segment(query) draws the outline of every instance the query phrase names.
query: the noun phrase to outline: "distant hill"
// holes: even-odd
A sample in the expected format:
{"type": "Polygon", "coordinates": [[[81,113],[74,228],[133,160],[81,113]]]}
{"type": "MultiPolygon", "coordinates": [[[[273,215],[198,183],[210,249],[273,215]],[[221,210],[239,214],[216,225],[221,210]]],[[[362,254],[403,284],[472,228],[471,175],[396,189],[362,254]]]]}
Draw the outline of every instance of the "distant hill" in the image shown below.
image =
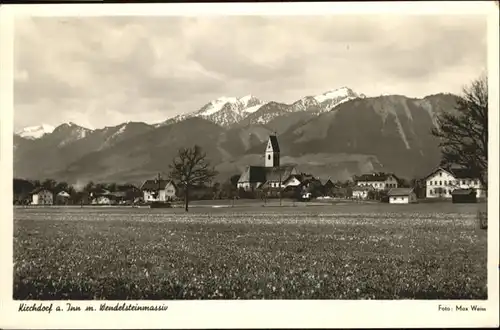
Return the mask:
{"type": "Polygon", "coordinates": [[[166,174],[170,163],[180,147],[188,147],[198,144],[206,151],[209,158],[220,173],[218,180],[226,180],[230,175],[238,173],[247,165],[258,165],[263,163],[262,156],[269,133],[277,132],[281,150],[282,162],[298,164],[299,170],[310,172],[322,177],[345,180],[355,174],[374,171],[393,172],[400,176],[408,178],[424,175],[439,163],[440,153],[437,140],[429,132],[436,125],[436,115],[444,111],[453,111],[457,97],[449,94],[437,94],[418,99],[397,95],[366,97],[346,91],[346,96],[334,102],[329,93],[324,101],[320,96],[304,98],[290,105],[276,102],[268,102],[249,113],[241,120],[222,125],[215,123],[213,119],[200,116],[192,116],[159,125],[150,125],[143,123],[128,123],[96,130],[89,130],[74,124],[57,127],[53,132],[34,139],[27,139],[14,135],[14,173],[16,177],[35,179],[53,178],[70,182],[101,181],[133,182],[138,183],[160,172],[166,174]],[[324,106],[329,102],[334,106],[329,109],[324,106]]]}

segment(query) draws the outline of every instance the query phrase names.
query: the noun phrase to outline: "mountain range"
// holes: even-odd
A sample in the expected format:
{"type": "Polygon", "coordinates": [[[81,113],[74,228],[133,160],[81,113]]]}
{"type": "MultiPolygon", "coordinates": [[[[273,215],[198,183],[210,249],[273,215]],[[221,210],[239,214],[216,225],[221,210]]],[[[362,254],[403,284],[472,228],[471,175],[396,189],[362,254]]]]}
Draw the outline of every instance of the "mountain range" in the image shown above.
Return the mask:
{"type": "Polygon", "coordinates": [[[137,122],[128,122],[112,127],[91,130],[72,123],[63,124],[55,128],[45,125],[23,129],[14,135],[14,177],[30,179],[52,178],[79,185],[91,180],[95,182],[128,182],[137,184],[160,173],[167,174],[169,164],[179,148],[198,144],[203,148],[219,173],[217,180],[225,180],[234,174],[238,174],[248,165],[262,165],[266,140],[270,134],[277,133],[280,145],[282,163],[295,163],[300,171],[309,172],[322,178],[341,180],[350,179],[352,175],[376,171],[393,172],[397,175],[408,179],[425,175],[439,163],[440,153],[437,140],[430,133],[431,128],[435,127],[437,114],[454,109],[457,97],[451,94],[438,94],[420,98],[411,98],[400,95],[387,95],[376,97],[367,97],[344,87],[318,95],[303,97],[290,104],[272,101],[265,102],[252,95],[241,97],[221,97],[206,104],[196,111],[171,118],[154,125],[137,122]]]}

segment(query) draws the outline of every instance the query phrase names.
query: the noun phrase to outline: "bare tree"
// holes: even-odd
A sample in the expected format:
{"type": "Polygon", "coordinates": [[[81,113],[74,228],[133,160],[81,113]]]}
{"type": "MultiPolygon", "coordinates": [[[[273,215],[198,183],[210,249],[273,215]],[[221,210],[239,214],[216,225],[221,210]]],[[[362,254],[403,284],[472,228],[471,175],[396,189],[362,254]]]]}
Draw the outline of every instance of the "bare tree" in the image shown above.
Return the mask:
{"type": "Polygon", "coordinates": [[[454,164],[459,165],[467,169],[471,174],[479,179],[485,189],[487,189],[488,144],[488,85],[487,76],[483,75],[474,81],[463,89],[463,95],[459,97],[456,105],[455,112],[445,113],[438,116],[438,128],[432,128],[432,134],[441,140],[440,144],[442,155],[441,165],[445,166],[454,164]]]}
{"type": "Polygon", "coordinates": [[[206,155],[199,146],[196,145],[191,148],[183,148],[179,149],[178,154],[169,166],[170,169],[169,178],[179,183],[179,186],[183,187],[185,200],[185,210],[188,211],[189,197],[189,193],[191,188],[196,185],[201,185],[211,181],[217,174],[214,168],[210,166],[210,162],[206,159],[206,155]]]}

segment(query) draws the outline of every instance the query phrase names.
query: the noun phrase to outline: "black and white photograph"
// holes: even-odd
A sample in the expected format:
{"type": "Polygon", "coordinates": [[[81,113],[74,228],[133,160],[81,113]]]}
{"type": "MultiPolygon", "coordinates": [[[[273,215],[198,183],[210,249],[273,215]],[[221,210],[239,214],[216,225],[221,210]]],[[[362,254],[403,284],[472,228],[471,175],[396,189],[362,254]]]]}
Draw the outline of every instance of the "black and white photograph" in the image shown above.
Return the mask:
{"type": "MultiPolygon", "coordinates": [[[[420,2],[425,10],[401,12],[390,10],[405,3],[323,3],[316,6],[330,10],[313,14],[304,2],[304,13],[286,14],[286,8],[298,8],[299,3],[186,4],[183,15],[179,4],[139,13],[117,4],[104,7],[97,5],[65,5],[66,11],[50,13],[43,5],[2,11],[2,22],[9,12],[11,46],[2,48],[2,60],[11,58],[10,97],[2,100],[2,180],[3,202],[2,239],[2,265],[9,307],[1,312],[27,317],[64,318],[88,318],[89,312],[106,313],[108,319],[135,318],[131,311],[148,312],[143,318],[169,318],[185,304],[248,303],[303,303],[372,303],[426,302],[433,318],[446,318],[449,325],[469,318],[477,326],[498,326],[498,70],[498,39],[498,29],[491,35],[491,13],[498,15],[498,3],[477,1],[478,11],[453,12],[453,3],[431,12],[432,3],[420,2]],[[342,6],[375,11],[341,10],[342,6]]],[[[414,308],[411,319],[426,321],[414,308]]],[[[281,310],[276,317],[295,313],[281,310]]],[[[323,325],[335,326],[333,318],[323,325]]]]}

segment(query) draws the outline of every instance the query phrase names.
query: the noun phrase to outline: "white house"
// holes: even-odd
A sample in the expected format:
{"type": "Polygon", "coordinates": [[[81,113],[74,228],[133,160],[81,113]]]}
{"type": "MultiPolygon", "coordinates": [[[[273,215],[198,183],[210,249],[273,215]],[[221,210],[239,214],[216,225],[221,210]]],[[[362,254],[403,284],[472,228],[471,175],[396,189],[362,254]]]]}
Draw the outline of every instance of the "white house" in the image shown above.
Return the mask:
{"type": "Polygon", "coordinates": [[[54,204],[54,200],[53,193],[47,189],[43,188],[40,188],[35,190],[32,194],[32,203],[30,204],[37,205],[52,205],[54,204]]]}
{"type": "Polygon", "coordinates": [[[413,188],[393,188],[388,191],[389,202],[391,204],[406,204],[413,203],[417,202],[417,198],[413,188]]]}
{"type": "Polygon", "coordinates": [[[377,190],[383,190],[393,188],[398,188],[398,181],[395,175],[391,174],[379,173],[374,173],[372,174],[365,174],[355,178],[355,182],[357,186],[363,187],[370,186],[377,190]]]}
{"type": "MultiPolygon", "coordinates": [[[[237,189],[252,190],[261,187],[264,183],[271,188],[284,188],[292,184],[296,184],[296,182],[291,176],[299,174],[294,165],[280,165],[280,151],[278,141],[276,135],[270,135],[268,141],[264,155],[265,159],[264,166],[247,166],[241,175],[237,183],[237,189]]],[[[297,186],[301,183],[299,182],[297,186]]]]}
{"type": "Polygon", "coordinates": [[[176,198],[177,189],[173,181],[169,180],[163,180],[146,180],[141,187],[141,191],[143,192],[143,197],[145,202],[162,201],[170,201],[176,198]]]}
{"type": "Polygon", "coordinates": [[[470,174],[465,169],[459,168],[449,168],[439,167],[433,171],[425,178],[426,186],[426,198],[452,198],[452,192],[456,189],[469,189],[471,188],[476,190],[476,197],[479,198],[484,197],[485,193],[480,180],[476,178],[472,178],[470,174]]]}
{"type": "Polygon", "coordinates": [[[372,186],[366,185],[368,186],[357,186],[353,188],[352,193],[352,197],[355,199],[367,199],[368,197],[368,193],[375,190],[372,186]]]}

